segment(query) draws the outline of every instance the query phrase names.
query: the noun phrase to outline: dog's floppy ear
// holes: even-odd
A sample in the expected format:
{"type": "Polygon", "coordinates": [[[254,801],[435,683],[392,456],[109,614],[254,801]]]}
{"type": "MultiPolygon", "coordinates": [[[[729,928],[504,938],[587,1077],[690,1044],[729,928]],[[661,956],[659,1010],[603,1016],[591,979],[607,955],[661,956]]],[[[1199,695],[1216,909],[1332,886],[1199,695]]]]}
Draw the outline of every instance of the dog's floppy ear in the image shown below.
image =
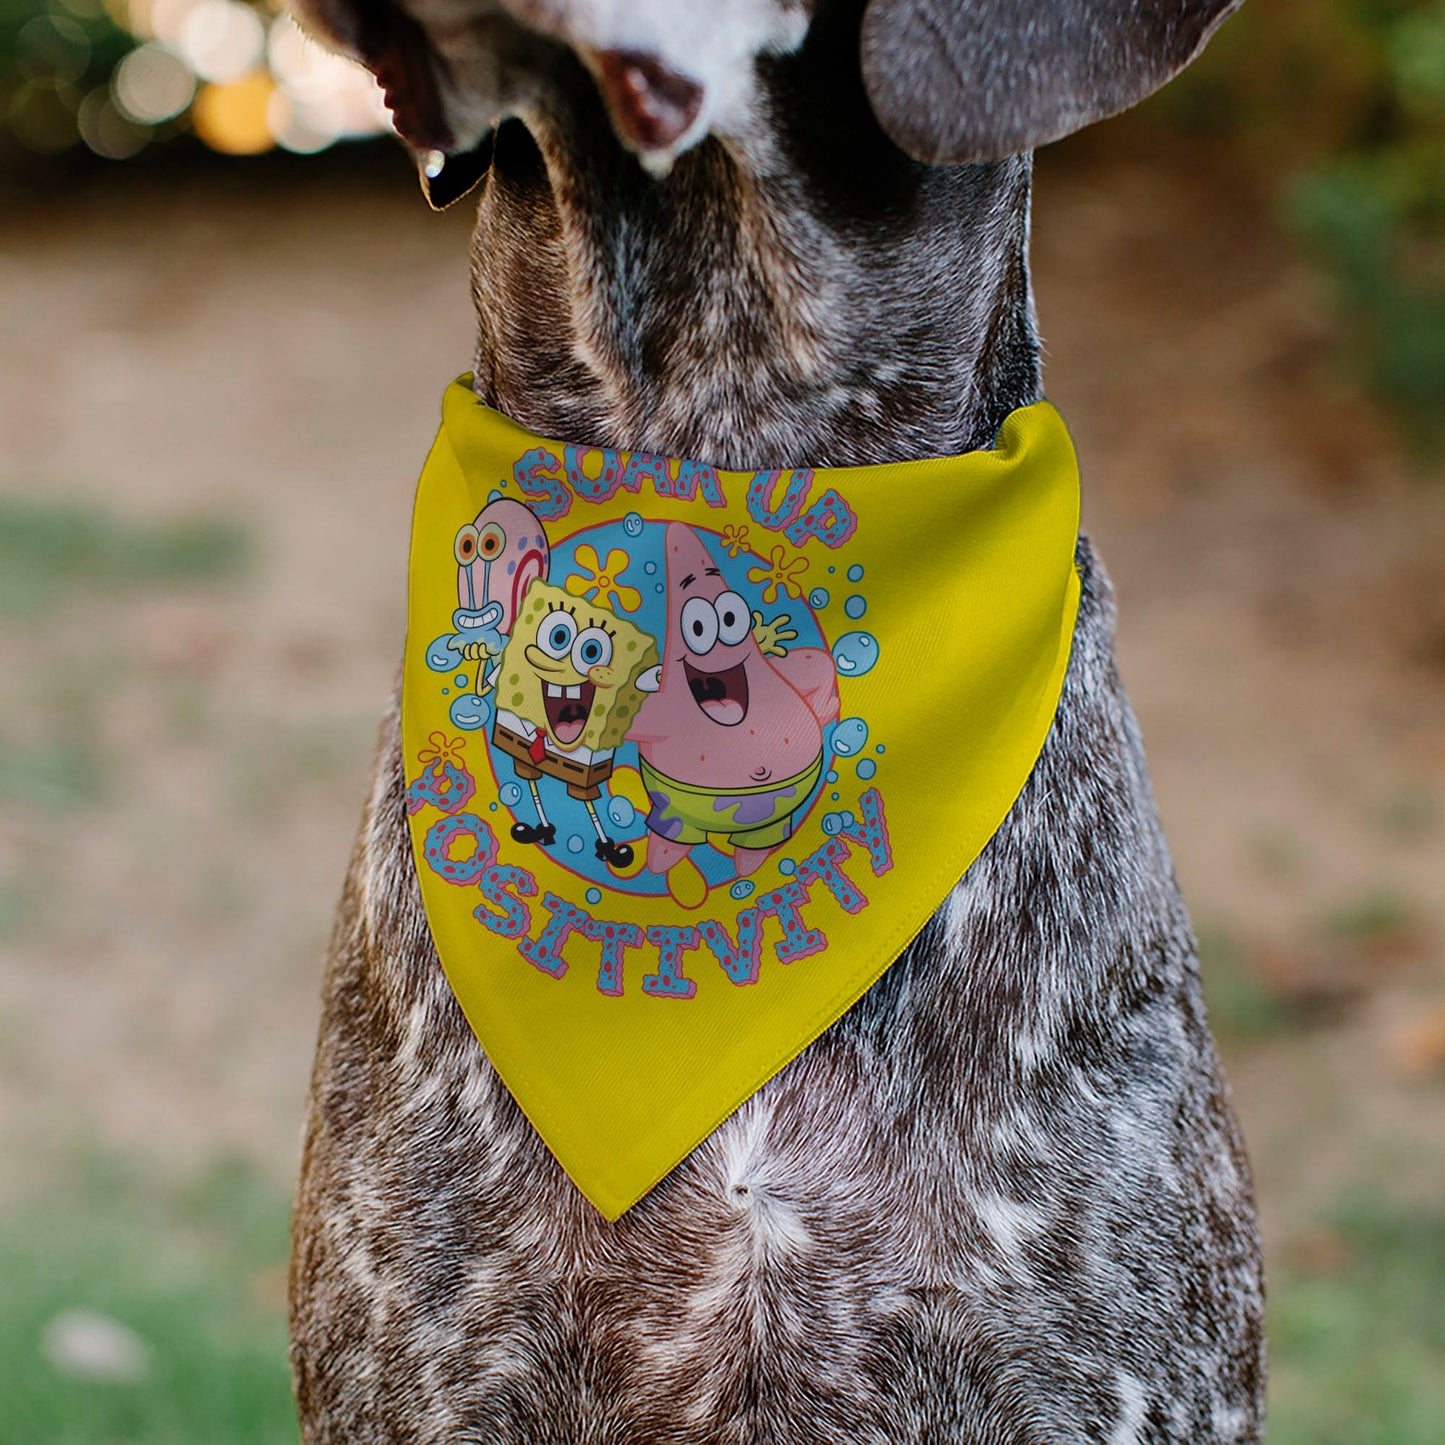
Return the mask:
{"type": "Polygon", "coordinates": [[[869,99],[885,132],[914,159],[939,164],[992,160],[1050,142],[1134,104],[1166,82],[1194,58],[1216,27],[1243,0],[869,0],[862,28],[862,71],[869,99]]]}

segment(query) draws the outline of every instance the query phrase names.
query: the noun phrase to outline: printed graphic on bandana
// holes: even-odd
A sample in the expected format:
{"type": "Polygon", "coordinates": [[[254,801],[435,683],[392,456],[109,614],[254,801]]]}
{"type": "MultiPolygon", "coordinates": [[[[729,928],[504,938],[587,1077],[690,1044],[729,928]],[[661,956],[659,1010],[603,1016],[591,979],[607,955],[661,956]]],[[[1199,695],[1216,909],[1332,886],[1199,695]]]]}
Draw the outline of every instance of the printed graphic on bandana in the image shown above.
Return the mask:
{"type": "MultiPolygon", "coordinates": [[[[771,859],[781,879],[793,878],[808,855],[790,847],[813,812],[825,837],[856,827],[861,794],[874,787],[871,810],[884,813],[875,785],[887,746],[862,716],[840,717],[840,682],[870,669],[878,642],[858,625],[868,609],[865,571],[825,556],[809,557],[764,524],[707,528],[631,514],[550,538],[534,512],[507,494],[505,479],[476,517],[459,526],[451,552],[435,564],[456,571],[458,603],[449,625],[425,650],[454,733],[438,732],[418,755],[407,806],[453,816],[469,805],[500,835],[546,851],[581,883],[579,901],[595,908],[609,894],[670,896],[682,911],[697,911],[720,890],[740,904],[756,894],[754,875],[771,859]]],[[[444,878],[474,871],[464,845],[477,831],[441,822],[430,831],[424,856],[444,878]]],[[[507,854],[524,869],[527,855],[507,854]]]]}
{"type": "Polygon", "coordinates": [[[575,1184],[611,1219],[627,1209],[868,988],[921,928],[997,827],[1029,774],[1057,705],[1076,605],[1077,469],[1063,424],[1046,404],[1014,414],[992,452],[876,468],[729,472],[694,463],[539,440],[479,403],[464,381],[450,387],[414,509],[402,714],[407,811],[428,925],[447,978],[488,1057],[575,1184]]]}

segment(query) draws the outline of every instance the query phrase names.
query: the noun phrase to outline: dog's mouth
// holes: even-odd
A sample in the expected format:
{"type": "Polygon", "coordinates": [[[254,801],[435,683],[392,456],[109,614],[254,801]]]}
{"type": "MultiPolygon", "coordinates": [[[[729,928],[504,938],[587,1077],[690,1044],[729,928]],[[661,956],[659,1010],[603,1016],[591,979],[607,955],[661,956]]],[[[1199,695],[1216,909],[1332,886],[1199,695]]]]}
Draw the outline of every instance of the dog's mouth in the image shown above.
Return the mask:
{"type": "Polygon", "coordinates": [[[749,702],[749,692],[744,662],[719,672],[703,672],[684,660],[684,668],[690,690],[698,706],[709,719],[723,726],[736,726],[746,718],[749,702]]]}
{"type": "Polygon", "coordinates": [[[566,746],[576,743],[584,732],[595,694],[595,685],[588,680],[576,685],[564,686],[544,682],[544,704],[549,730],[558,743],[566,746]]]}

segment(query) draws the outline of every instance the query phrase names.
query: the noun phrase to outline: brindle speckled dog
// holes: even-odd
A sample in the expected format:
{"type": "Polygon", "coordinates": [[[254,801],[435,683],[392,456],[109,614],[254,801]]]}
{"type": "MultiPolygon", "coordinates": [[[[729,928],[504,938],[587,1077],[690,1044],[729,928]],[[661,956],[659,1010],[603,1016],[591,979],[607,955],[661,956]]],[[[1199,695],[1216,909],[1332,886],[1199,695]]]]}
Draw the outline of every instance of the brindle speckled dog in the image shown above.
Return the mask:
{"type": "MultiPolygon", "coordinates": [[[[1113,669],[1110,591],[1090,548],[1080,545],[1084,598],[1061,711],[1030,782],[997,835],[913,945],[864,998],[616,1224],[608,1225],[565,1178],[488,1064],[452,998],[428,936],[408,841],[395,710],[390,716],[334,939],[296,1218],[292,1285],[295,1382],[307,1442],[678,1442],[947,1442],[951,1445],[1256,1441],[1262,1396],[1261,1275],[1248,1174],[1201,1003],[1192,939],[1155,814],[1134,722],[1113,669]]],[[[654,0],[346,0],[305,0],[310,22],[381,75],[408,140],[452,157],[432,185],[437,200],[485,174],[474,248],[477,394],[543,436],[701,459],[726,467],[845,465],[945,454],[988,445],[1006,412],[1040,397],[1040,367],[1026,257],[1031,147],[1132,103],[1186,63],[1233,0],[870,0],[654,0]]]]}

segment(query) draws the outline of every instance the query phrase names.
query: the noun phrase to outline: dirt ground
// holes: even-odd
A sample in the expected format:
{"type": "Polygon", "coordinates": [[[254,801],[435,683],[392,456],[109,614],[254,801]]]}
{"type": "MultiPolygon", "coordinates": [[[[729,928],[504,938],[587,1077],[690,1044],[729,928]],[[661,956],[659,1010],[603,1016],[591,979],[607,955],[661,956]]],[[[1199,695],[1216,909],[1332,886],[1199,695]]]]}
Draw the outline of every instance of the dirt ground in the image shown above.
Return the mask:
{"type": "MultiPolygon", "coordinates": [[[[89,189],[0,219],[0,500],[79,505],[105,529],[219,517],[248,545],[249,568],[225,583],[77,575],[44,607],[0,620],[0,1151],[0,1191],[42,1180],[77,1148],[104,1146],[178,1173],[219,1155],[242,1155],[285,1188],[293,1171],[325,942],[366,780],[374,727],[400,656],[410,489],[433,432],[442,385],[470,359],[464,214],[429,215],[399,163],[371,176],[325,168],[250,185],[245,171],[89,189]]],[[[1119,589],[1121,665],[1141,721],[1179,874],[1203,940],[1207,981],[1260,1186],[1271,1249],[1306,1250],[1323,1207],[1352,1189],[1439,1200],[1445,1162],[1445,485],[1425,479],[1339,365],[1325,285],[1288,256],[1257,205],[1235,202],[1211,168],[1074,152],[1046,158],[1038,188],[1035,259],[1050,392],[1073,428],[1085,469],[1086,519],[1119,589]]]]}

